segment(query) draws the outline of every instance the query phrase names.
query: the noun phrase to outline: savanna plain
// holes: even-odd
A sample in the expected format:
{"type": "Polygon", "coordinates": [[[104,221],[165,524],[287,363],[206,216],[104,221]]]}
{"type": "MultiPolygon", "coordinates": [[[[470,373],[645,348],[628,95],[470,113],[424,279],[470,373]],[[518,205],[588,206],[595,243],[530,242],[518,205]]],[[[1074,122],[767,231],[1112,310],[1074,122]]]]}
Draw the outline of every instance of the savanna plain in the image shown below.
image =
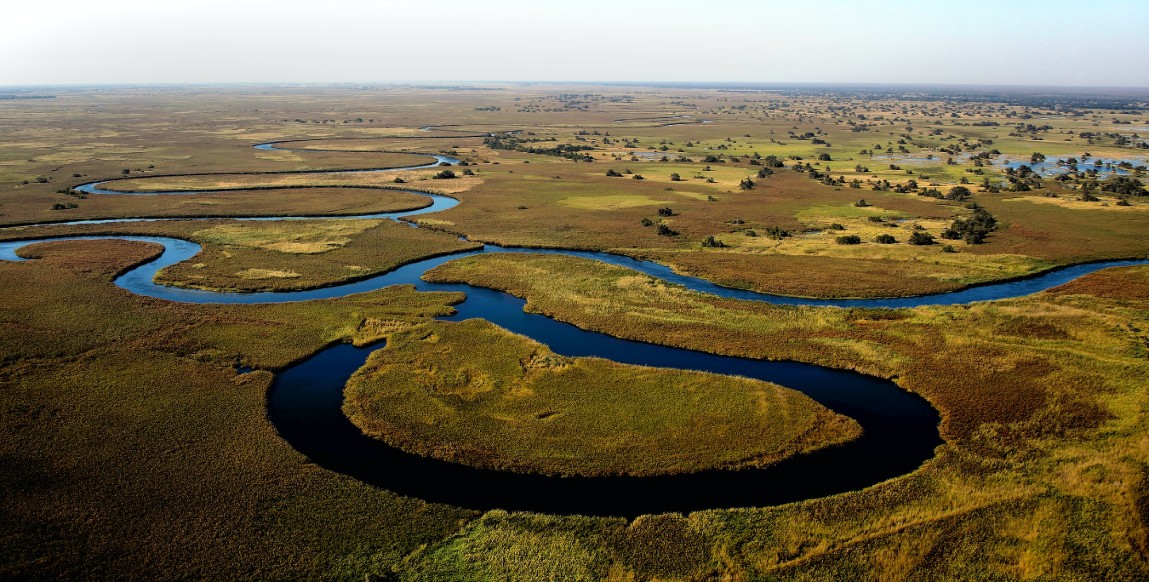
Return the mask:
{"type": "Polygon", "coordinates": [[[591,251],[647,261],[726,287],[792,297],[840,299],[921,296],[1030,277],[1073,264],[1149,257],[1149,95],[1122,92],[796,87],[783,89],[533,85],[60,88],[0,95],[0,242],[90,235],[95,238],[36,242],[0,266],[0,578],[326,578],[384,580],[909,580],[932,579],[1144,580],[1149,569],[1149,264],[1103,269],[1035,294],[975,303],[899,308],[776,305],[703,293],[616,264],[543,250],[591,251]],[[320,466],[282,438],[268,416],[268,395],[277,375],[334,344],[382,345],[347,382],[343,412],[365,435],[419,456],[491,470],[555,478],[651,478],[711,471],[751,471],[858,440],[864,432],[854,420],[789,387],[743,377],[567,356],[481,319],[443,321],[467,296],[398,285],[336,298],[273,304],[199,305],[140,296],[113,281],[164,250],[126,235],[180,238],[203,246],[199,253],[156,274],[161,285],[231,293],[309,290],[362,281],[426,258],[471,253],[428,270],[423,279],[500,290],[526,300],[524,310],[617,338],[739,358],[801,362],[889,379],[937,409],[940,443],[919,467],[866,487],[789,503],[638,515],[585,515],[467,507],[395,493],[320,466]],[[382,214],[426,208],[428,193],[459,202],[447,209],[392,220],[382,214]],[[486,243],[516,252],[473,254],[486,243]],[[96,182],[110,194],[79,188],[96,182]]]}

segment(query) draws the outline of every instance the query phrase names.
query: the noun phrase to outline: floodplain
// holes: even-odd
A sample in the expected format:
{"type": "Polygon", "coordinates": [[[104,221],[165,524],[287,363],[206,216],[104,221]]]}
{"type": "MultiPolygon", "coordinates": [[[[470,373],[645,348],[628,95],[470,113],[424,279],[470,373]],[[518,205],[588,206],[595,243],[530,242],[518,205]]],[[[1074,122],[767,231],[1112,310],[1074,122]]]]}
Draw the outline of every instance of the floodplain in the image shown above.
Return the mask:
{"type": "Polygon", "coordinates": [[[529,84],[443,88],[403,86],[185,89],[61,88],[52,98],[0,102],[0,241],[37,240],[0,265],[0,508],[6,525],[0,569],[3,578],[54,577],[490,579],[1142,579],[1149,575],[1149,431],[1144,412],[1149,380],[1149,264],[1105,269],[1038,294],[973,303],[893,309],[772,305],[699,293],[617,264],[541,250],[584,251],[651,262],[728,287],[796,297],[865,298],[920,296],[1032,276],[1066,265],[1149,256],[1149,193],[1146,189],[1148,98],[891,92],[859,88],[763,90],[529,84]],[[616,338],[739,358],[801,362],[890,380],[937,410],[940,442],[928,459],[900,475],[852,490],[785,503],[634,516],[479,509],[394,493],[321,466],[280,437],[266,410],[275,376],[333,344],[382,345],[348,383],[343,411],[366,435],[430,459],[528,475],[643,476],[757,469],[860,439],[857,423],[785,384],[568,356],[480,319],[442,320],[465,305],[466,292],[426,292],[401,284],[337,298],[276,304],[220,305],[181,303],[133,294],[113,281],[161,252],[156,245],[115,239],[127,235],[172,237],[202,245],[199,255],[159,272],[162,285],[232,293],[334,288],[434,256],[461,255],[425,273],[425,280],[503,291],[526,300],[526,311],[616,338]],[[426,192],[459,201],[442,211],[379,217],[427,207],[426,192]],[[485,243],[519,252],[472,254],[485,243]],[[108,240],[42,240],[97,234],[108,240]],[[123,193],[86,193],[89,184],[123,193]]]}

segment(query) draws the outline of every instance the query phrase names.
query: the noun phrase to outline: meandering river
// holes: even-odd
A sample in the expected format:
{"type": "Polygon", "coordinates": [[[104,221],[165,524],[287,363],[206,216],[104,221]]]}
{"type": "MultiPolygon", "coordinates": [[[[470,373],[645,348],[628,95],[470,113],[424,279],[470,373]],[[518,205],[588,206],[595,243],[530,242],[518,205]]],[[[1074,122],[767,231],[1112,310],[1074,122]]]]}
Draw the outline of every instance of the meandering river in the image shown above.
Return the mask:
{"type": "MultiPolygon", "coordinates": [[[[115,284],[136,294],[189,303],[267,303],[336,298],[399,284],[411,284],[421,291],[462,291],[468,297],[447,320],[479,317],[548,345],[554,352],[567,356],[596,356],[622,363],[738,375],[772,382],[803,392],[826,407],[858,421],[864,434],[852,442],[793,457],[761,469],[711,470],[683,475],[644,477],[554,477],[480,469],[405,453],[363,433],[342,414],[343,389],[348,379],[380,345],[364,349],[339,344],[279,373],[268,393],[268,416],[285,440],[319,466],[404,495],[471,508],[627,516],[659,512],[772,505],[863,488],[912,471],[928,460],[939,443],[938,414],[924,399],[903,390],[890,381],[853,372],[793,362],[776,362],[728,357],[620,339],[522,311],[525,301],[499,291],[467,285],[430,283],[420,279],[428,269],[461,257],[484,253],[525,252],[578,256],[627,267],[688,288],[725,297],[776,304],[857,307],[911,307],[1010,298],[1041,291],[1103,268],[1148,263],[1144,260],[1109,261],[1071,266],[1026,279],[973,287],[956,292],[909,298],[838,300],[792,298],[722,287],[705,280],[677,274],[664,265],[601,252],[507,248],[495,245],[410,263],[382,275],[341,285],[294,292],[225,293],[157,285],[153,278],[160,269],[195,256],[202,248],[194,242],[166,237],[116,235],[41,238],[0,243],[0,260],[19,261],[18,248],[51,240],[124,239],[163,245],[163,254],[120,275],[115,284]]],[[[240,220],[270,220],[388,218],[396,220],[449,209],[459,202],[447,196],[413,192],[430,198],[431,205],[416,210],[337,217],[259,217],[240,220]]],[[[430,165],[354,170],[360,172],[409,170],[459,162],[444,155],[430,165]]],[[[126,194],[106,187],[112,180],[77,187],[90,195],[126,194]]],[[[187,219],[118,219],[75,221],[64,225],[187,219]]],[[[175,195],[196,193],[188,191],[151,191],[132,195],[175,195]]],[[[277,148],[274,142],[254,146],[260,149],[277,148]]]]}

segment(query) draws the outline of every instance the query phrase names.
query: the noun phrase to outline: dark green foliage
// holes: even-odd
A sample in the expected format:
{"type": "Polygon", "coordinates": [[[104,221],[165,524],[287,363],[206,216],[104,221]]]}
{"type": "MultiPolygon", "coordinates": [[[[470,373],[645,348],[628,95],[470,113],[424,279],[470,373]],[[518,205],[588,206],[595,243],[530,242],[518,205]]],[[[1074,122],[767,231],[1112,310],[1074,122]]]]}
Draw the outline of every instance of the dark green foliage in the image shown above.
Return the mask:
{"type": "Polygon", "coordinates": [[[606,176],[611,177],[620,177],[623,175],[622,174],[613,169],[608,169],[605,174],[606,176]]]}
{"type": "Polygon", "coordinates": [[[1122,196],[1132,196],[1137,197],[1149,195],[1149,191],[1146,191],[1144,185],[1140,180],[1126,176],[1117,176],[1103,183],[1100,187],[1102,191],[1113,193],[1122,196]]]}
{"type": "Polygon", "coordinates": [[[749,190],[754,188],[755,182],[748,178],[744,178],[746,179],[741,180],[739,186],[741,190],[749,190]]]}
{"type": "Polygon", "coordinates": [[[649,227],[653,225],[654,224],[652,220],[645,217],[641,219],[640,224],[644,227],[649,227]]]}
{"type": "Polygon", "coordinates": [[[712,235],[705,238],[701,243],[702,247],[709,248],[724,248],[728,245],[717,239],[712,235]]]}
{"type": "Polygon", "coordinates": [[[963,240],[969,244],[980,244],[984,242],[990,232],[997,229],[997,221],[995,217],[983,208],[973,203],[973,215],[966,219],[955,219],[948,229],[942,232],[942,238],[950,240],[963,240]]]}
{"type": "Polygon", "coordinates": [[[766,236],[771,239],[778,240],[791,236],[791,232],[778,226],[770,226],[765,229],[766,236]]]}
{"type": "Polygon", "coordinates": [[[664,217],[669,217],[674,215],[673,210],[669,207],[658,208],[658,215],[664,217]]]}
{"type": "Polygon", "coordinates": [[[875,242],[879,244],[893,244],[897,243],[897,239],[892,235],[883,233],[879,235],[875,238],[875,242]]]}
{"type": "Polygon", "coordinates": [[[839,223],[833,223],[827,228],[830,230],[845,230],[845,226],[839,223]]]}
{"type": "Polygon", "coordinates": [[[964,186],[955,186],[950,191],[946,197],[946,199],[956,201],[966,201],[972,196],[972,192],[964,186]]]}
{"type": "Polygon", "coordinates": [[[933,236],[930,233],[922,231],[914,231],[910,236],[907,242],[911,245],[925,246],[934,244],[935,240],[933,236]]]}
{"type": "Polygon", "coordinates": [[[784,163],[781,159],[774,155],[766,155],[760,162],[767,168],[780,168],[784,167],[784,163]]]}
{"type": "Polygon", "coordinates": [[[452,179],[457,178],[457,175],[451,170],[443,170],[432,176],[432,179],[452,179]]]}
{"type": "Polygon", "coordinates": [[[668,225],[660,223],[657,227],[657,234],[663,236],[674,236],[678,235],[678,232],[671,229],[668,225]]]}
{"type": "Polygon", "coordinates": [[[682,180],[681,176],[677,173],[671,173],[670,176],[670,180],[673,181],[677,182],[678,181],[682,181],[682,180]]]}
{"type": "Polygon", "coordinates": [[[845,235],[836,237],[835,242],[841,245],[854,245],[859,244],[862,242],[860,237],[856,235],[845,235]]]}

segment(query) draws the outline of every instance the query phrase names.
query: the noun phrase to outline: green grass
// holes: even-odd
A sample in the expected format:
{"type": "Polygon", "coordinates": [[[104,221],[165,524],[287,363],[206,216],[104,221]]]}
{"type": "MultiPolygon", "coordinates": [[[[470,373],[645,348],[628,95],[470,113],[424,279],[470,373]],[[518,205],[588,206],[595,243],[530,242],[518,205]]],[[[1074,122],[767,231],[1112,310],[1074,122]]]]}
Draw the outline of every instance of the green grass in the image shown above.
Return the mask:
{"type": "Polygon", "coordinates": [[[757,466],[855,438],[861,431],[855,422],[832,413],[800,393],[763,382],[711,374],[629,366],[593,358],[565,358],[528,339],[514,335],[483,320],[470,320],[460,323],[436,323],[399,332],[348,383],[345,413],[366,432],[401,448],[428,456],[489,468],[560,475],[646,475],[684,473],[719,467],[757,466]]]}

